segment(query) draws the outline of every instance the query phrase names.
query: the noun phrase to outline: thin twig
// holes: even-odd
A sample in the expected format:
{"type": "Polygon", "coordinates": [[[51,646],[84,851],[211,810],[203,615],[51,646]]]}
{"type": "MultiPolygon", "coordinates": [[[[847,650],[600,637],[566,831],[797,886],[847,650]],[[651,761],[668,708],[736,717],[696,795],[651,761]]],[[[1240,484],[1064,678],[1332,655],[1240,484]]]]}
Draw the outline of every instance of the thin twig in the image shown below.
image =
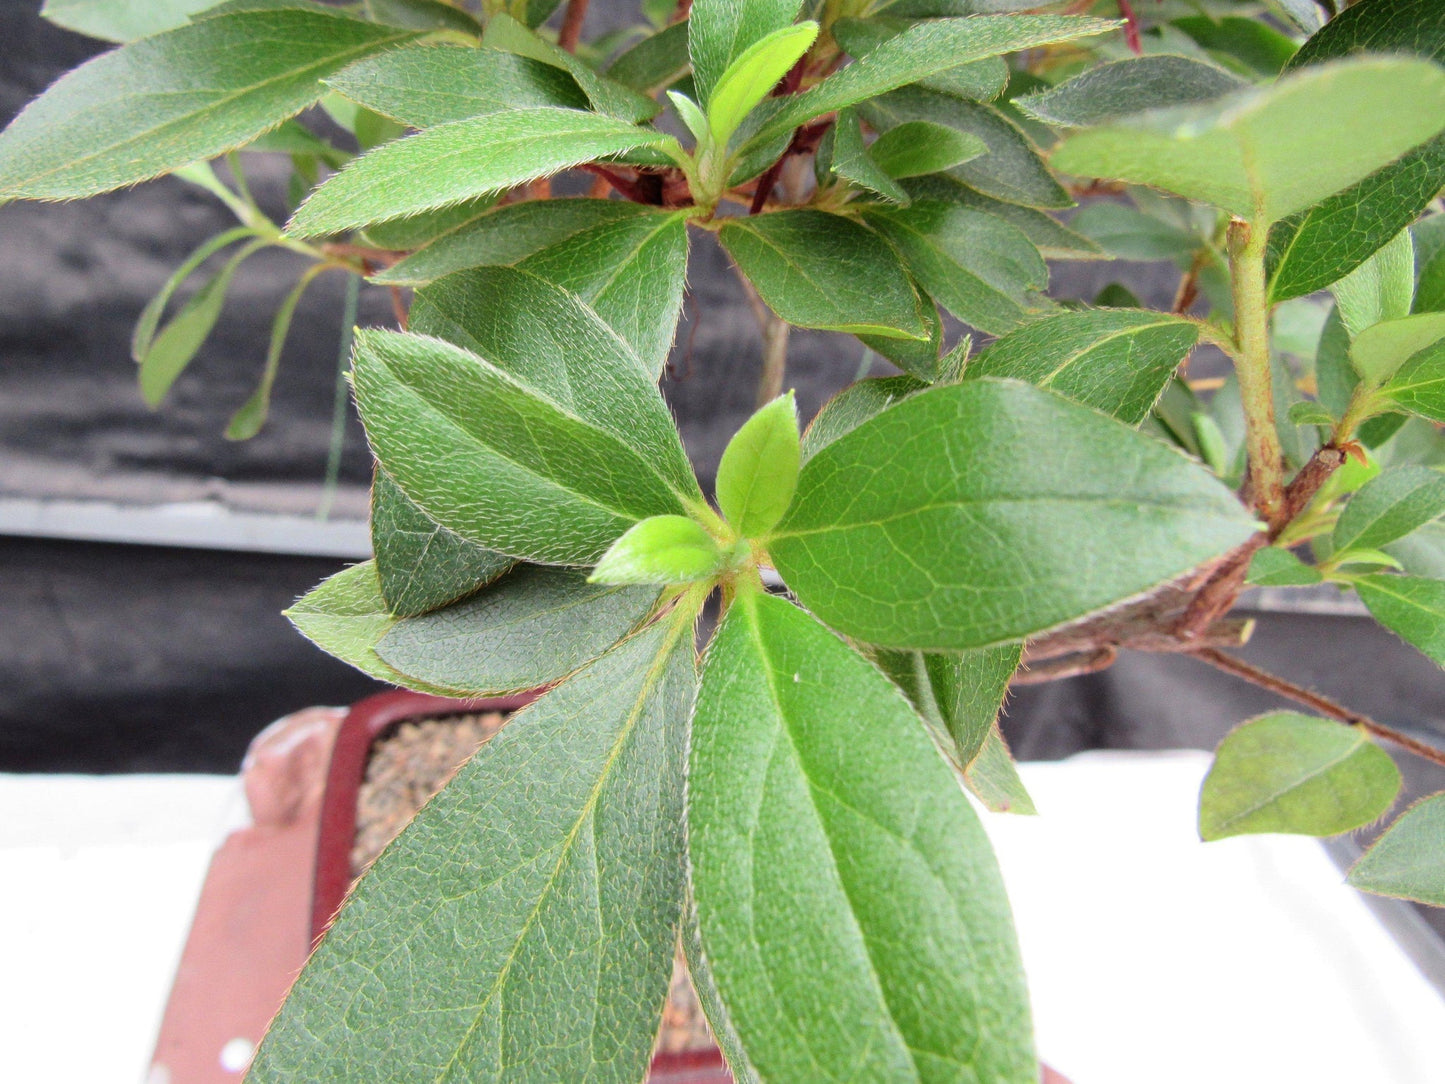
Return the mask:
{"type": "Polygon", "coordinates": [[[391,302],[394,316],[397,321],[399,329],[404,332],[408,330],[409,318],[408,310],[399,287],[394,285],[389,287],[391,302]]]}
{"type": "Polygon", "coordinates": [[[563,22],[559,32],[558,46],[569,53],[575,52],[580,39],[583,24],[589,5],[589,0],[568,0],[563,22]]]}
{"type": "Polygon", "coordinates": [[[1017,686],[1035,685],[1096,672],[1106,669],[1113,664],[1117,656],[1116,648],[1106,646],[1091,651],[1078,653],[1046,661],[1036,665],[1027,665],[1015,673],[1009,684],[1017,686]]]}
{"type": "Polygon", "coordinates": [[[1445,766],[1445,751],[1411,737],[1400,731],[1382,724],[1329,698],[1297,685],[1214,648],[1205,648],[1193,653],[1196,658],[1284,698],[1294,700],[1321,714],[1360,728],[1373,735],[1398,746],[1437,765],[1445,766]]]}

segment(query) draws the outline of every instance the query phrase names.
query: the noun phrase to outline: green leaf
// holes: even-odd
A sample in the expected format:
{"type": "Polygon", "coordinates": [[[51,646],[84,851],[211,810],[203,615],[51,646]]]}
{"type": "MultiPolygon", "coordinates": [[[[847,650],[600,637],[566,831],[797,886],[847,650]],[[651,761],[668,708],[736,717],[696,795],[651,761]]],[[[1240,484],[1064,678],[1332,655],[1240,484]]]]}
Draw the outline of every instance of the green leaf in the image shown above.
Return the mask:
{"type": "Polygon", "coordinates": [[[1139,260],[1190,259],[1202,247],[1203,239],[1175,225],[1146,214],[1131,206],[1109,202],[1092,202],[1081,208],[1070,220],[1070,227],[1096,242],[1111,255],[1123,259],[1139,260]]]}
{"type": "Polygon", "coordinates": [[[812,456],[802,470],[794,503],[768,545],[782,578],[813,613],[842,632],[881,646],[959,651],[1019,640],[1129,597],[1225,552],[1257,529],[1232,493],[1192,460],[1112,419],[1043,390],[1016,382],[982,379],[920,392],[895,404],[812,456]],[[1118,560],[1124,546],[1131,560],[1118,560]]]}
{"type": "Polygon", "coordinates": [[[688,21],[689,47],[698,101],[707,107],[715,89],[732,63],[757,43],[792,24],[799,10],[799,0],[696,0],[690,11],[688,21]]]}
{"type": "Polygon", "coordinates": [[[453,30],[477,37],[483,28],[473,16],[443,0],[364,0],[363,7],[372,21],[423,30],[453,30]]]}
{"type": "Polygon", "coordinates": [[[935,175],[926,177],[906,179],[901,186],[914,199],[948,203],[989,214],[1018,228],[1046,257],[1056,259],[1097,259],[1104,251],[1090,239],[1073,228],[1077,215],[1067,228],[1042,211],[997,199],[975,190],[950,176],[935,175]]]}
{"type": "Polygon", "coordinates": [[[1087,127],[1110,122],[1150,109],[1207,102],[1245,87],[1243,81],[1217,67],[1187,57],[1164,54],[1154,54],[1102,64],[1045,91],[1014,98],[1012,103],[1029,115],[1054,126],[1087,127]]]}
{"type": "Polygon", "coordinates": [[[919,317],[917,296],[896,254],[883,240],[850,218],[813,210],[792,210],[727,220],[718,232],[720,241],[767,305],[781,318],[797,326],[916,339],[927,338],[928,330],[919,317]]]}
{"type": "Polygon", "coordinates": [[[1403,568],[1399,561],[1381,550],[1362,548],[1352,548],[1346,551],[1336,551],[1332,553],[1330,559],[1337,569],[1349,566],[1371,566],[1377,569],[1383,567],[1399,571],[1403,568]]]}
{"type": "Polygon", "coordinates": [[[1355,371],[1372,386],[1383,383],[1396,373],[1408,359],[1445,337],[1445,313],[1430,312],[1398,319],[1390,319],[1367,327],[1356,335],[1350,347],[1350,358],[1355,371]]]}
{"type": "Polygon", "coordinates": [[[690,869],[704,955],[750,1065],[761,1080],[974,1080],[1021,1084],[1037,1080],[1027,998],[1001,881],[985,836],[957,783],[896,687],[811,618],[783,600],[747,593],[732,605],[709,650],[693,723],[687,802],[690,869]],[[827,997],[815,997],[822,974],[828,975],[827,997]]]}
{"type": "Polygon", "coordinates": [[[588,582],[600,584],[654,584],[663,585],[706,581],[715,578],[725,566],[727,557],[714,538],[694,519],[677,515],[661,515],[642,520],[617,539],[600,559],[588,582]]]}
{"type": "Polygon", "coordinates": [[[117,48],[74,69],[29,105],[0,136],[0,198],[64,199],[88,196],[133,184],[241,146],[317,101],[324,90],[319,81],[363,56],[414,37],[412,32],[371,24],[316,9],[242,12],[210,18],[117,48]],[[253,47],[264,39],[266,49],[253,47]]]}
{"type": "Polygon", "coordinates": [[[435,44],[416,44],[394,49],[354,64],[326,81],[330,87],[363,106],[416,129],[509,110],[552,106],[586,110],[589,100],[568,73],[533,59],[498,50],[435,44]]]}
{"type": "Polygon", "coordinates": [[[914,24],[802,94],[787,97],[750,138],[753,143],[765,141],[825,113],[863,102],[885,93],[975,61],[1041,45],[1060,43],[1103,33],[1114,25],[1106,21],[1068,16],[1040,15],[1018,15],[929,20],[914,24]]]}
{"type": "Polygon", "coordinates": [[[232,254],[216,275],[205,283],[182,307],[166,326],[149,342],[139,361],[139,383],[143,398],[151,408],[158,407],[171,387],[207,340],[221,313],[230,284],[239,265],[250,255],[267,244],[263,240],[253,240],[232,254]]]}
{"type": "Polygon", "coordinates": [[[694,138],[699,147],[704,147],[711,138],[711,126],[698,104],[685,94],[674,90],[669,90],[666,95],[676,111],[694,138]]]}
{"type": "Polygon", "coordinates": [[[1053,167],[1076,175],[1104,177],[1149,185],[1211,204],[1256,222],[1271,224],[1349,186],[1437,133],[1445,121],[1445,73],[1430,62],[1404,58],[1373,58],[1337,62],[1288,74],[1270,87],[1242,92],[1201,107],[1186,107],[1142,114],[1122,123],[1067,135],[1051,156],[1053,167]],[[1342,142],[1339,132],[1352,133],[1342,142]]]}
{"type": "Polygon", "coordinates": [[[1323,582],[1323,576],[1317,569],[1304,563],[1290,550],[1275,546],[1268,546],[1257,551],[1251,561],[1246,581],[1249,585],[1274,587],[1289,586],[1306,586],[1323,582]]]}
{"type": "Polygon", "coordinates": [[[225,432],[228,440],[246,440],[255,436],[264,425],[268,415],[272,389],[278,372],[282,354],[297,305],[313,278],[327,266],[318,262],[304,272],[296,284],[283,300],[274,316],[261,380],[253,393],[233,415],[225,432]]]}
{"type": "Polygon", "coordinates": [[[506,13],[498,11],[488,17],[482,46],[501,50],[548,64],[568,73],[582,89],[596,111],[623,121],[638,123],[655,117],[662,107],[650,98],[598,74],[590,65],[573,54],[544,39],[506,13]]]}
{"type": "Polygon", "coordinates": [[[639,42],[621,54],[606,71],[609,78],[640,93],[647,94],[673,83],[688,70],[690,62],[688,51],[688,23],[684,21],[669,25],[639,42]]]}
{"type": "Polygon", "coordinates": [[[516,563],[513,559],[469,541],[432,520],[413,503],[383,469],[376,470],[371,497],[371,537],[378,577],[389,611],[400,617],[411,617],[442,607],[470,594],[499,577],[516,563]]]}
{"type": "Polygon", "coordinates": [[[875,661],[905,694],[959,771],[964,771],[976,760],[994,728],[1010,681],[1021,660],[1023,644],[1009,644],[964,652],[879,651],[875,661]]]}
{"type": "Polygon", "coordinates": [[[1376,323],[1401,319],[1410,313],[1414,290],[1414,256],[1410,231],[1404,230],[1352,272],[1331,287],[1341,319],[1352,339],[1376,323]]]}
{"type": "Polygon", "coordinates": [[[412,216],[369,225],[358,237],[364,242],[383,248],[398,250],[418,248],[442,241],[466,229],[492,211],[501,196],[495,193],[412,216]]]}
{"type": "Polygon", "coordinates": [[[1183,31],[1201,46],[1222,58],[1239,61],[1235,66],[1268,77],[1277,76],[1297,51],[1295,42],[1263,21],[1242,17],[1191,16],[1174,20],[1172,25],[1183,31]]]}
{"type": "Polygon", "coordinates": [[[1292,405],[1288,412],[1288,419],[1291,424],[1298,425],[1312,425],[1332,428],[1337,420],[1323,404],[1314,400],[1303,400],[1292,405]]]}
{"type": "Polygon", "coordinates": [[[335,233],[452,204],[535,180],[571,166],[641,147],[655,147],[674,142],[671,136],[594,113],[556,108],[518,109],[436,126],[380,147],[356,159],[319,188],[297,210],[287,230],[302,238],[335,233]]]}
{"type": "Polygon", "coordinates": [[[463,691],[469,696],[490,696],[549,685],[609,649],[645,619],[659,593],[653,588],[590,585],[581,571],[522,565],[458,603],[394,622],[375,649],[382,660],[411,678],[463,691]]]}
{"type": "MultiPolygon", "coordinates": [[[[1275,301],[1311,293],[1342,277],[1418,217],[1445,183],[1445,138],[1442,134],[1344,190],[1276,226],[1270,233],[1270,296],[1275,301]]],[[[1436,0],[1392,0],[1349,6],[1300,47],[1289,66],[1296,69],[1363,50],[1378,52],[1410,52],[1445,63],[1445,23],[1438,19],[1436,0]]]]}
{"type": "Polygon", "coordinates": [[[1375,619],[1438,664],[1445,667],[1445,581],[1387,573],[1373,573],[1352,578],[1352,584],[1375,619]]]}
{"type": "Polygon", "coordinates": [[[988,152],[988,146],[978,137],[931,121],[922,120],[905,122],[883,133],[868,150],[871,157],[888,176],[895,178],[907,178],[945,171],[988,152]]]}
{"type": "Polygon", "coordinates": [[[1017,767],[996,723],[989,733],[980,752],[964,774],[964,781],[970,792],[992,812],[1035,815],[1037,810],[1018,772],[1017,767]]]}
{"type": "Polygon", "coordinates": [[[670,974],[683,900],[682,776],[694,679],[692,638],[661,625],[636,635],[513,717],[421,812],[367,873],[303,970],[247,1074],[252,1081],[503,1079],[636,1082],[645,1075],[670,974]]]}
{"type": "Polygon", "coordinates": [[[909,203],[909,196],[878,163],[864,144],[860,121],[852,110],[845,110],[840,113],[833,132],[834,140],[830,168],[833,173],[896,203],[909,203]]]}
{"type": "Polygon", "coordinates": [[[1401,776],[1390,757],[1360,728],[1284,710],[1255,718],[1234,729],[1220,744],[1201,791],[1199,833],[1206,842],[1242,834],[1279,833],[1330,836],[1353,830],[1376,820],[1388,810],[1400,788],[1401,776]]]}
{"type": "MultiPolygon", "coordinates": [[[[918,85],[947,94],[983,101],[994,100],[1004,93],[1009,77],[1009,68],[1003,57],[995,56],[958,66],[919,80],[918,85]]],[[[915,24],[914,20],[889,16],[863,18],[840,18],[829,27],[835,39],[851,57],[861,58],[915,24]]]]}
{"type": "Polygon", "coordinates": [[[1131,425],[1139,425],[1149,413],[1173,374],[1198,341],[1198,326],[1182,318],[1143,310],[1103,309],[1059,313],[1034,321],[1005,336],[967,365],[964,377],[990,376],[1018,378],[1110,414],[1131,425]]]}
{"type": "MultiPolygon", "coordinates": [[[[490,362],[440,340],[369,329],[358,332],[353,377],[359,409],[378,462],[428,516],[467,539],[512,556],[543,563],[591,564],[633,523],[649,516],[684,512],[692,495],[684,496],[640,447],[550,398],[490,362]]],[[[596,374],[589,392],[599,408],[610,400],[614,405],[613,427],[625,427],[629,416],[640,425],[655,425],[657,411],[666,412],[658,395],[654,405],[633,393],[622,369],[596,374]]]]}
{"type": "Polygon", "coordinates": [[[1332,536],[1332,545],[1336,553],[1351,549],[1378,549],[1407,535],[1445,513],[1445,473],[1422,466],[1407,465],[1386,470],[1365,484],[1351,499],[1337,521],[1332,536]]]}
{"type": "Polygon", "coordinates": [[[176,290],[211,256],[238,240],[255,237],[254,231],[246,227],[237,227],[218,234],[197,247],[166,281],[159,292],[147,303],[136,323],[131,339],[131,357],[139,364],[149,350],[166,307],[176,290]]]}
{"type": "Polygon", "coordinates": [[[382,681],[440,695],[457,695],[461,690],[424,682],[401,673],[383,661],[376,652],[377,645],[396,621],[383,598],[374,562],[368,561],[347,568],[330,577],[286,610],[285,615],[301,633],[326,652],[382,681]]]}
{"type": "Polygon", "coordinates": [[[1375,842],[1348,873],[1347,882],[1360,890],[1445,908],[1445,798],[1445,792],[1427,797],[1409,807],[1375,842]]]}
{"type": "Polygon", "coordinates": [[[772,89],[810,48],[818,35],[818,24],[811,22],[805,22],[776,30],[755,42],[731,60],[706,99],[706,113],[714,140],[720,146],[725,146],[743,119],[772,89]]]}
{"type": "Polygon", "coordinates": [[[1048,270],[1041,256],[1020,230],[992,216],[953,205],[921,201],[904,208],[866,211],[864,220],[895,245],[905,258],[909,269],[925,291],[961,321],[990,334],[1002,334],[1019,325],[1029,310],[1042,302],[1029,294],[1047,287],[1048,270]]]}
{"type": "Polygon", "coordinates": [[[907,396],[926,389],[929,385],[912,376],[903,375],[862,380],[851,384],[828,401],[814,418],[803,436],[801,449],[804,462],[825,447],[907,396]]]}
{"type": "Polygon", "coordinates": [[[1380,390],[1387,399],[1406,410],[1440,422],[1445,422],[1445,340],[1440,340],[1412,355],[1380,390]]]}
{"type": "Polygon", "coordinates": [[[218,0],[152,0],[139,4],[129,0],[45,0],[40,11],[41,16],[58,26],[95,38],[116,42],[126,42],[148,37],[185,25],[193,14],[215,5],[218,0]]]}
{"type": "Polygon", "coordinates": [[[791,391],[759,409],[734,435],[723,452],[717,474],[716,491],[719,509],[743,538],[762,538],[783,516],[795,492],[801,455],[797,411],[794,395],[791,391]]]}

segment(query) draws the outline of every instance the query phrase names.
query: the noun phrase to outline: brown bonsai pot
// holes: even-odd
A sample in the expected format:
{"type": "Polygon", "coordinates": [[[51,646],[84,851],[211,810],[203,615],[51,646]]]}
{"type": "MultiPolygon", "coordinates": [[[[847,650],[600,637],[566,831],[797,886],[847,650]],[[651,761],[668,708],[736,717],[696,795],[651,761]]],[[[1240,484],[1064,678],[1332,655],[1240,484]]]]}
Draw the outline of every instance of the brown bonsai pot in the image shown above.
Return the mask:
{"type": "MultiPolygon", "coordinates": [[[[279,720],[254,740],[243,765],[243,782],[254,823],[229,835],[212,861],[162,1022],[149,1077],[152,1084],[205,1084],[239,1079],[265,1029],[312,949],[322,936],[353,882],[352,849],[357,830],[358,798],[376,738],[404,721],[464,714],[517,711],[540,695],[540,690],[508,697],[460,700],[403,691],[380,693],[347,709],[311,708],[279,720]]],[[[652,1084],[723,1084],[732,1080],[716,1047],[657,1052],[648,1078],[652,1084]]]]}

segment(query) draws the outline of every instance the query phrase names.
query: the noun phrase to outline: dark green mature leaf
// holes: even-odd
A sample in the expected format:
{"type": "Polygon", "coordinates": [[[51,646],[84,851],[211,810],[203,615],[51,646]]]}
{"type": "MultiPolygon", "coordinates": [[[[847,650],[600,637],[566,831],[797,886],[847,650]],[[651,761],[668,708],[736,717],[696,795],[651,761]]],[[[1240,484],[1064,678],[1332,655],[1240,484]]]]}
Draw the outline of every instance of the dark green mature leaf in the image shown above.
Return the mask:
{"type": "MultiPolygon", "coordinates": [[[[1442,134],[1308,210],[1277,224],[1270,234],[1270,300],[1279,301],[1317,291],[1342,277],[1413,221],[1445,185],[1445,138],[1442,134]]],[[[1445,21],[1439,20],[1436,0],[1379,0],[1350,6],[1307,40],[1288,65],[1292,70],[1362,51],[1410,52],[1445,63],[1445,21]]]]}
{"type": "Polygon", "coordinates": [[[1403,812],[1350,870],[1347,880],[1354,887],[1377,894],[1410,900],[1445,908],[1445,792],[1422,799],[1403,812]]]}
{"type": "Polygon", "coordinates": [[[378,577],[389,610],[398,617],[411,617],[428,612],[462,598],[496,579],[516,563],[512,558],[468,541],[431,519],[409,499],[384,470],[376,470],[371,497],[371,537],[378,577]]]}
{"type": "Polygon", "coordinates": [[[688,50],[688,23],[684,21],[669,25],[639,42],[621,54],[607,70],[608,77],[618,83],[645,94],[675,82],[688,70],[690,62],[688,50]]]}
{"type": "Polygon", "coordinates": [[[457,233],[464,231],[494,209],[502,194],[494,193],[485,196],[403,218],[373,224],[357,235],[363,242],[383,248],[398,250],[414,249],[444,241],[457,233]]]}
{"type": "Polygon", "coordinates": [[[795,492],[801,455],[795,398],[791,391],[756,411],[730,440],[722,455],[717,474],[716,491],[719,508],[743,538],[760,538],[782,518],[795,492]]]}
{"type": "Polygon", "coordinates": [[[514,1079],[635,1083],[645,1075],[669,979],[684,895],[682,778],[694,677],[690,630],[672,626],[639,633],[513,717],[423,810],[373,866],[311,958],[261,1047],[248,1076],[252,1081],[514,1079]]]}
{"type": "Polygon", "coordinates": [[[1445,473],[1422,466],[1407,465],[1386,470],[1368,482],[1352,497],[1337,521],[1332,536],[1332,545],[1335,553],[1350,549],[1378,549],[1401,538],[1445,513],[1445,473]]]}
{"type": "Polygon", "coordinates": [[[1445,666],[1445,582],[1419,577],[1386,573],[1373,573],[1352,578],[1352,583],[1360,597],[1377,621],[1440,665],[1445,666]]]}
{"type": "Polygon", "coordinates": [[[814,454],[802,471],[794,503],[768,546],[777,568],[805,605],[834,628],[873,644],[936,650],[961,650],[1015,641],[1127,598],[1230,549],[1256,530],[1234,495],[1194,461],[1114,420],[1040,389],[1016,382],[983,379],[932,389],[907,397],[814,454]],[[1117,559],[1124,546],[1132,557],[1126,562],[1117,559]]]}
{"type": "Polygon", "coordinates": [[[876,660],[882,670],[898,685],[933,732],[939,736],[950,760],[962,771],[975,761],[995,726],[1010,680],[1022,660],[1022,643],[961,652],[880,651],[876,660]]]}
{"type": "Polygon", "coordinates": [[[631,527],[600,558],[588,582],[602,584],[650,584],[663,585],[712,581],[723,569],[728,557],[714,537],[694,519],[685,516],[663,515],[645,519],[631,527]]]}
{"type": "Polygon", "coordinates": [[[155,35],[185,25],[193,14],[215,5],[218,0],[149,0],[145,3],[136,3],[132,0],[44,0],[40,14],[54,24],[91,37],[116,42],[126,42],[155,35]]]}
{"type": "Polygon", "coordinates": [[[906,179],[901,186],[914,199],[949,203],[992,215],[1016,227],[1047,257],[1057,259],[1094,259],[1103,255],[1103,249],[1091,239],[1073,228],[1073,221],[1066,227],[1042,211],[997,199],[971,188],[949,175],[906,179]]]}
{"type": "Polygon", "coordinates": [[[320,80],[359,58],[415,37],[413,32],[363,22],[321,9],[243,12],[211,18],[120,47],[74,69],[27,107],[0,136],[0,200],[19,198],[60,199],[89,196],[146,180],[184,165],[239,147],[316,102],[324,92],[320,80]],[[259,39],[267,42],[264,51],[253,47],[259,39]]]}
{"type": "Polygon", "coordinates": [[[553,106],[574,109],[588,109],[588,99],[569,74],[547,64],[500,50],[437,44],[417,44],[394,49],[354,64],[327,80],[327,85],[366,108],[417,129],[507,110],[553,106]]]}
{"type": "MultiPolygon", "coordinates": [[[[1007,86],[1009,75],[1008,65],[1001,56],[994,56],[959,66],[919,80],[919,85],[948,94],[984,101],[999,97],[1007,86]]],[[[852,56],[861,58],[913,25],[913,20],[889,16],[877,16],[864,19],[846,18],[836,20],[830,28],[835,40],[852,56]]]]}
{"type": "Polygon", "coordinates": [[[582,571],[521,566],[468,598],[442,609],[396,621],[375,648],[381,660],[410,677],[465,692],[467,696],[486,696],[547,686],[604,652],[643,621],[658,596],[655,588],[590,585],[582,571]]]}
{"type": "Polygon", "coordinates": [[[905,372],[929,383],[941,380],[947,359],[942,356],[944,329],[937,305],[922,289],[916,279],[910,279],[918,298],[917,314],[929,332],[926,339],[907,339],[889,338],[873,335],[858,335],[859,340],[869,349],[888,360],[905,372]]]}
{"type": "Polygon", "coordinates": [[[1445,340],[1441,340],[1411,356],[1380,390],[1388,399],[1406,410],[1440,422],[1445,422],[1445,340]]]}
{"type": "Polygon", "coordinates": [[[1037,810],[1021,778],[1012,756],[996,723],[986,737],[983,747],[964,775],[964,782],[974,796],[992,812],[1012,813],[1020,815],[1035,815],[1037,810]]]}
{"type": "Polygon", "coordinates": [[[1198,15],[1174,20],[1173,25],[1206,49],[1226,59],[1232,58],[1246,69],[1265,77],[1272,77],[1279,74],[1296,52],[1296,42],[1261,20],[1235,16],[1217,17],[1198,15]]]}
{"type": "Polygon", "coordinates": [[[693,723],[687,796],[690,870],[705,957],[747,1058],[761,1079],[975,1080],[1019,1084],[1037,1080],[1027,1000],[1002,885],[984,833],[956,782],[897,688],[810,617],[783,600],[748,593],[732,605],[709,651],[693,723]],[[814,996],[822,974],[828,975],[827,997],[814,996]]]}
{"type": "Polygon", "coordinates": [[[720,241],[769,307],[783,319],[797,326],[920,339],[927,338],[928,330],[919,316],[917,296],[895,252],[879,237],[850,218],[813,210],[792,210],[728,220],[719,231],[720,241]]]}
{"type": "Polygon", "coordinates": [[[462,690],[427,683],[403,674],[384,662],[376,652],[377,645],[397,621],[383,597],[374,561],[367,561],[347,568],[330,577],[286,610],[285,615],[301,633],[326,652],[382,681],[440,695],[459,695],[462,690]]]}
{"type": "Polygon", "coordinates": [[[1206,842],[1242,834],[1283,833],[1329,836],[1356,829],[1377,819],[1389,809],[1401,786],[1401,776],[1390,756],[1373,743],[1361,728],[1284,710],[1252,719],[1231,732],[1220,744],[1200,795],[1199,832],[1206,842]]]}
{"type": "Polygon", "coordinates": [[[732,62],[763,38],[791,25],[799,10],[799,0],[695,0],[689,14],[689,47],[698,102],[705,107],[709,104],[714,88],[732,62]]]}
{"type": "Polygon", "coordinates": [[[869,149],[870,156],[888,176],[901,179],[942,172],[988,152],[988,146],[977,137],[948,126],[921,120],[905,122],[882,134],[869,149]]]}
{"type": "Polygon", "coordinates": [[[1203,246],[1203,239],[1173,224],[1143,213],[1134,207],[1110,202],[1094,202],[1082,207],[1070,221],[1070,227],[1096,242],[1113,257],[1137,260],[1189,259],[1203,246]]]}
{"type": "Polygon", "coordinates": [[[761,143],[827,112],[855,105],[885,93],[975,61],[1041,45],[1064,42],[1103,33],[1113,26],[1110,22],[1073,16],[1021,15],[926,20],[912,26],[874,48],[864,56],[803,93],[783,99],[775,112],[763,122],[751,140],[761,143]]]}
{"type": "Polygon", "coordinates": [[[861,105],[859,110],[870,123],[881,130],[914,120],[926,120],[945,125],[983,140],[989,152],[952,168],[948,175],[978,191],[1001,200],[1031,208],[1065,208],[1073,205],[1072,199],[1052,175],[1023,131],[998,109],[986,103],[974,102],[910,86],[861,105]]]}
{"type": "Polygon", "coordinates": [[[1013,104],[1028,114],[1050,124],[1067,127],[1085,127],[1105,123],[1149,109],[1206,102],[1245,87],[1244,82],[1220,68],[1187,57],[1164,54],[1153,54],[1103,64],[1048,90],[1013,99],[1013,104]]]}
{"type": "Polygon", "coordinates": [[[1320,583],[1324,578],[1319,571],[1303,562],[1289,550],[1280,547],[1268,546],[1257,551],[1251,561],[1246,582],[1253,586],[1302,586],[1320,583]]]}
{"type": "Polygon", "coordinates": [[[537,108],[509,111],[441,125],[382,146],[357,159],[317,189],[297,211],[287,229],[299,236],[315,236],[343,231],[456,203],[534,180],[575,165],[633,149],[675,143],[671,136],[598,114],[569,109],[537,108]]]}
{"type": "Polygon", "coordinates": [[[1053,152],[1052,166],[1077,175],[1105,177],[1153,186],[1216,206],[1257,222],[1273,223],[1351,185],[1437,133],[1445,122],[1445,73],[1429,62],[1405,58],[1375,58],[1337,62],[1292,73],[1266,88],[1241,92],[1206,105],[1142,114],[1118,124],[1069,134],[1053,152]],[[1353,133],[1347,142],[1337,138],[1341,130],[1353,133]]]}
{"type": "Polygon", "coordinates": [[[833,146],[830,167],[833,173],[896,203],[909,203],[908,195],[871,155],[863,140],[861,125],[854,110],[840,111],[833,133],[833,146]]]}
{"type": "MultiPolygon", "coordinates": [[[[598,405],[613,402],[613,426],[626,427],[629,417],[638,431],[631,442],[550,398],[489,361],[437,339],[373,330],[359,332],[353,373],[358,405],[377,460],[426,515],[470,540],[513,556],[542,563],[591,564],[634,522],[652,515],[683,513],[696,497],[665,476],[677,469],[651,451],[646,431],[667,411],[653,387],[654,403],[633,392],[621,369],[595,374],[590,392],[598,405]]],[[[674,462],[683,455],[680,446],[661,450],[674,462]]]]}
{"type": "Polygon", "coordinates": [[[855,382],[830,399],[813,419],[802,438],[802,456],[804,462],[825,447],[907,396],[926,389],[929,385],[911,375],[867,379],[855,382]]]}
{"type": "Polygon", "coordinates": [[[1143,310],[1103,309],[1059,313],[1034,321],[1003,337],[966,367],[965,377],[990,376],[1018,378],[1115,416],[1132,426],[1142,423],[1178,366],[1198,342],[1198,326],[1182,318],[1143,310]]]}
{"type": "Polygon", "coordinates": [[[867,211],[864,219],[901,251],[911,273],[928,294],[959,319],[987,333],[1002,334],[1017,326],[1042,300],[1030,297],[1031,291],[1041,291],[1047,286],[1048,270],[1040,254],[1020,230],[989,215],[948,204],[921,201],[904,208],[867,211]]]}
{"type": "Polygon", "coordinates": [[[423,30],[455,30],[474,36],[479,35],[482,29],[480,23],[469,13],[443,0],[364,0],[363,8],[374,21],[423,30]]]}
{"type": "Polygon", "coordinates": [[[1350,357],[1353,368],[1371,385],[1382,383],[1398,371],[1404,363],[1420,351],[1445,338],[1445,313],[1421,313],[1416,315],[1373,324],[1357,334],[1350,346],[1350,357]]]}

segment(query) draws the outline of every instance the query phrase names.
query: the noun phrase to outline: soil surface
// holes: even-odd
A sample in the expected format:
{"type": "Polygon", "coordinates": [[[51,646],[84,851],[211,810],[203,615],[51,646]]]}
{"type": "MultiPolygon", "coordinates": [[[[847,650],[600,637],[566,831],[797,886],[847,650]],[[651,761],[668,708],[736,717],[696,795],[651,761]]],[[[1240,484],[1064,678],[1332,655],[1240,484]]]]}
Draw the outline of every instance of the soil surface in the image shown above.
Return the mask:
{"type": "MultiPolygon", "coordinates": [[[[466,760],[503,726],[506,717],[498,712],[440,717],[404,722],[380,736],[373,745],[366,775],[359,792],[357,826],[351,857],[353,876],[360,876],[430,798],[446,784],[466,760]]],[[[675,960],[672,979],[656,1049],[668,1053],[710,1049],[715,1045],[679,954],[675,960]]]]}

